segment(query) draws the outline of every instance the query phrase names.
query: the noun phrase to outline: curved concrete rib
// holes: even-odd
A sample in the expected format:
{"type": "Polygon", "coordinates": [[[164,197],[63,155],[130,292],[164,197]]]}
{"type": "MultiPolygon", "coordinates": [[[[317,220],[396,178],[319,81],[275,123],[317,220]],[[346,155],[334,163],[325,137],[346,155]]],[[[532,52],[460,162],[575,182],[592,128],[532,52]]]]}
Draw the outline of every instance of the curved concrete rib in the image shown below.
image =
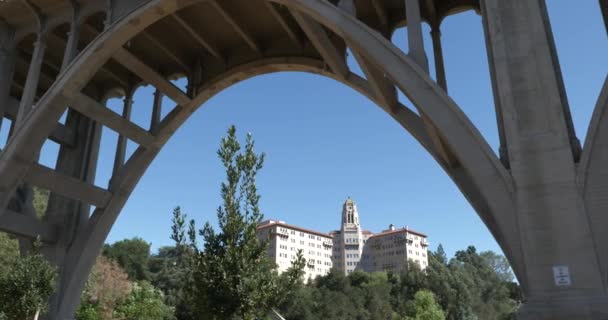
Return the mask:
{"type": "Polygon", "coordinates": [[[606,182],[608,180],[608,77],[607,76],[595,107],[588,131],[577,173],[578,179],[583,195],[590,225],[596,245],[598,246],[599,258],[604,278],[605,285],[608,285],[608,233],[604,232],[608,225],[608,200],[608,185],[606,182]]]}

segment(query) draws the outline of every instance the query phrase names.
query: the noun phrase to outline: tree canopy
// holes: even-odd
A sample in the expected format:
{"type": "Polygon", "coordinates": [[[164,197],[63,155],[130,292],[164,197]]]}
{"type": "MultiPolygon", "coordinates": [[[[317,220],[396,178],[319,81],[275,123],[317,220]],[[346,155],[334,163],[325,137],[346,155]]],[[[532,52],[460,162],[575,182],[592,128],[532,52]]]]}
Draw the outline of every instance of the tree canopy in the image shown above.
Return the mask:
{"type": "Polygon", "coordinates": [[[256,175],[263,165],[265,154],[255,154],[253,137],[248,133],[243,151],[236,135],[236,129],[233,125],[222,140],[217,153],[226,171],[226,181],[221,184],[222,205],[217,208],[219,231],[215,230],[208,221],[199,232],[203,241],[202,249],[198,246],[194,232],[189,233],[194,252],[192,270],[193,297],[197,313],[204,319],[236,319],[251,320],[263,318],[277,304],[279,285],[274,263],[267,256],[267,244],[257,237],[257,227],[263,217],[259,207],[260,196],[256,186],[256,175]]]}
{"type": "Polygon", "coordinates": [[[48,263],[46,259],[38,253],[39,244],[34,244],[34,251],[23,256],[8,260],[4,268],[0,274],[0,319],[15,320],[32,319],[45,312],[48,306],[48,300],[55,288],[56,269],[48,263]]]}

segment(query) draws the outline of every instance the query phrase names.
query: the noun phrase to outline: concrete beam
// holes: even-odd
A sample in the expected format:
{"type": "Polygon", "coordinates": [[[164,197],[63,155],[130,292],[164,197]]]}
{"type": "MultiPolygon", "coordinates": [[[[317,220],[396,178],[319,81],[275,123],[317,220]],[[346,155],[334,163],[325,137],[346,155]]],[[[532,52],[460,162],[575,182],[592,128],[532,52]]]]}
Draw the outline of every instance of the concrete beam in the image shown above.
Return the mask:
{"type": "Polygon", "coordinates": [[[273,3],[264,0],[266,6],[273,16],[281,26],[288,35],[291,40],[297,47],[302,48],[302,42],[300,38],[294,29],[290,26],[285,18],[281,14],[277,9],[273,3]]]}
{"type": "Polygon", "coordinates": [[[379,19],[381,25],[384,30],[382,31],[384,32],[388,32],[389,30],[389,20],[388,13],[383,1],[379,0],[371,0],[373,6],[379,19]]]}
{"type": "Polygon", "coordinates": [[[238,22],[234,18],[231,14],[229,14],[220,2],[216,0],[211,0],[207,2],[212,5],[220,14],[233,28],[245,41],[251,48],[253,50],[259,54],[262,54],[262,49],[258,43],[245,27],[244,27],[238,22]]]}
{"type": "Polygon", "coordinates": [[[354,0],[339,0],[337,6],[340,9],[348,13],[354,17],[357,17],[357,11],[356,4],[354,0]]]}
{"type": "Polygon", "coordinates": [[[159,73],[136,57],[125,49],[120,47],[114,54],[113,58],[137,75],[144,81],[154,86],[161,91],[167,96],[179,104],[184,105],[188,104],[191,100],[186,94],[168,80],[163,77],[159,73]]]}
{"type": "Polygon", "coordinates": [[[105,207],[113,194],[106,190],[69,176],[58,173],[52,169],[43,166],[38,164],[32,164],[24,179],[26,183],[47,189],[55,193],[72,199],[79,200],[91,205],[101,208],[105,207]]]}
{"type": "MultiPolygon", "coordinates": [[[[57,123],[56,126],[51,133],[48,138],[53,141],[61,145],[73,146],[76,138],[74,132],[69,128],[60,123],[57,123]]],[[[8,102],[5,117],[14,121],[17,116],[19,105],[19,101],[13,97],[11,97],[8,102]]]]}
{"type": "Polygon", "coordinates": [[[394,113],[395,109],[399,107],[399,103],[396,88],[384,73],[357,52],[353,50],[353,53],[359,65],[365,74],[368,81],[377,98],[386,108],[389,112],[394,113]]]}
{"type": "Polygon", "coordinates": [[[423,110],[419,110],[420,117],[425,126],[428,135],[434,146],[434,148],[437,153],[443,161],[444,166],[449,169],[453,169],[459,166],[457,158],[445,143],[443,138],[440,134],[437,128],[430,118],[423,110]]]}
{"type": "MultiPolygon", "coordinates": [[[[131,85],[131,84],[108,68],[104,67],[103,67],[98,70],[113,79],[121,85],[123,89],[127,90],[131,85]]],[[[98,36],[99,32],[91,26],[85,23],[81,26],[82,30],[82,31],[90,33],[93,37],[94,37],[98,36]]],[[[65,43],[65,40],[60,38],[53,35],[55,39],[59,39],[65,43]]]]}
{"type": "Polygon", "coordinates": [[[108,127],[135,142],[145,147],[149,147],[153,145],[155,140],[153,136],[147,131],[138,126],[132,122],[122,117],[95,100],[82,93],[78,93],[70,105],[73,109],[90,118],[108,127]]]}
{"type": "Polygon", "coordinates": [[[57,239],[57,230],[49,225],[32,216],[18,213],[7,209],[0,215],[0,231],[19,236],[33,239],[40,237],[41,241],[48,243],[54,243],[57,239]]]}
{"type": "Polygon", "coordinates": [[[170,15],[186,32],[190,34],[190,36],[211,54],[223,63],[225,63],[225,59],[217,48],[204,38],[176,13],[170,15]]]}
{"type": "Polygon", "coordinates": [[[148,40],[150,42],[155,46],[178,65],[187,75],[191,70],[190,66],[184,61],[174,52],[159,40],[147,31],[143,31],[139,34],[148,40]]]}
{"type": "Polygon", "coordinates": [[[350,72],[344,55],[337,50],[321,25],[301,12],[295,10],[291,10],[292,15],[306,34],[312,43],[314,45],[333,72],[344,80],[350,72]]]}

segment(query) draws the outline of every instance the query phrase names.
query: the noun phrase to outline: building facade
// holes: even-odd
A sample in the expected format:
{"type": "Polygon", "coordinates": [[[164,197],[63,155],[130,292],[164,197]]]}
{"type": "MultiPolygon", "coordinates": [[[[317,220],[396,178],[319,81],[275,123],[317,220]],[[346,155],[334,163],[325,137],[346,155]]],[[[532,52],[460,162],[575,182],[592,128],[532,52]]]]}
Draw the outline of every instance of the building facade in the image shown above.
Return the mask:
{"type": "Polygon", "coordinates": [[[361,268],[365,271],[373,272],[377,271],[398,272],[406,269],[408,260],[417,264],[421,269],[425,269],[428,265],[427,249],[429,244],[426,235],[420,233],[412,230],[406,227],[398,229],[391,224],[388,229],[376,234],[370,235],[364,248],[363,261],[361,268]]]}
{"type": "Polygon", "coordinates": [[[406,269],[408,260],[418,264],[421,269],[425,269],[428,265],[427,249],[429,244],[426,235],[408,228],[397,228],[393,225],[379,233],[374,233],[362,229],[356,203],[350,197],[343,203],[340,229],[328,234],[291,225],[282,221],[268,220],[261,223],[258,228],[258,235],[261,239],[269,241],[268,255],[276,263],[279,272],[283,272],[289,268],[298,250],[302,250],[304,257],[307,262],[305,269],[307,278],[314,278],[328,273],[332,267],[347,275],[357,270],[368,272],[399,272],[406,269]]]}
{"type": "Polygon", "coordinates": [[[376,234],[366,230],[362,230],[358,210],[354,201],[349,198],[343,204],[341,229],[330,233],[333,239],[333,257],[334,267],[348,275],[356,270],[371,272],[385,271],[390,272],[398,272],[406,269],[408,260],[418,264],[421,269],[425,269],[428,265],[427,249],[429,244],[426,235],[408,228],[397,228],[391,224],[388,229],[376,234]]]}
{"type": "Polygon", "coordinates": [[[306,261],[305,272],[305,278],[314,278],[320,275],[324,275],[328,273],[332,267],[332,239],[330,235],[316,231],[305,229],[300,227],[287,224],[283,221],[272,220],[268,220],[261,223],[258,227],[257,232],[260,239],[269,241],[268,254],[272,261],[276,263],[279,273],[286,271],[291,265],[292,261],[296,258],[296,253],[301,250],[306,261]]]}

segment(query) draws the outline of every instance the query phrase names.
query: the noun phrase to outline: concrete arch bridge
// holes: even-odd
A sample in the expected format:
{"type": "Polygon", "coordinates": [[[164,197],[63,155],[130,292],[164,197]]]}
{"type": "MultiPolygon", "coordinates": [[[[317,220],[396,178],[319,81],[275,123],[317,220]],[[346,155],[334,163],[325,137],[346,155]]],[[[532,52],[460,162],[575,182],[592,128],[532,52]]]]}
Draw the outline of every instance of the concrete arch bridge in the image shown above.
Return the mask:
{"type": "MultiPolygon", "coordinates": [[[[157,153],[194,111],[213,95],[237,82],[265,73],[294,70],[316,73],[344,83],[375,102],[416,139],[432,155],[468,199],[507,255],[524,292],[525,302],[518,315],[522,319],[608,319],[608,165],[608,82],[601,91],[586,140],[582,147],[574,131],[544,0],[94,0],[8,0],[0,3],[0,118],[11,127],[9,140],[0,154],[0,230],[17,235],[25,249],[30,238],[41,235],[47,256],[61,271],[57,294],[52,298],[50,319],[72,319],[88,273],[123,205],[157,153]],[[444,17],[472,8],[483,18],[501,146],[498,157],[447,92],[439,28],[444,17]],[[101,129],[106,126],[119,134],[112,178],[105,189],[94,185],[101,129]],[[156,87],[149,128],[143,128],[130,121],[133,91],[143,83],[156,87]],[[48,189],[51,193],[46,216],[38,220],[31,209],[31,186],[48,189]],[[48,138],[61,145],[54,169],[37,163],[41,147],[48,138]],[[430,24],[437,81],[432,80],[424,47],[421,23],[430,24]],[[393,30],[407,24],[409,52],[402,52],[389,40],[393,30]],[[345,60],[348,47],[365,73],[362,78],[351,71],[345,60]],[[104,105],[111,97],[124,97],[124,111],[119,115],[104,105]],[[160,104],[164,95],[175,102],[175,107],[163,118],[160,104]],[[187,77],[187,90],[180,90],[170,81],[177,77],[187,77]],[[125,151],[128,139],[139,146],[127,160],[125,151]],[[403,92],[414,106],[401,105],[396,92],[403,92]],[[66,122],[59,120],[67,112],[66,122]]],[[[600,8],[607,17],[608,1],[600,0],[600,8]]]]}

